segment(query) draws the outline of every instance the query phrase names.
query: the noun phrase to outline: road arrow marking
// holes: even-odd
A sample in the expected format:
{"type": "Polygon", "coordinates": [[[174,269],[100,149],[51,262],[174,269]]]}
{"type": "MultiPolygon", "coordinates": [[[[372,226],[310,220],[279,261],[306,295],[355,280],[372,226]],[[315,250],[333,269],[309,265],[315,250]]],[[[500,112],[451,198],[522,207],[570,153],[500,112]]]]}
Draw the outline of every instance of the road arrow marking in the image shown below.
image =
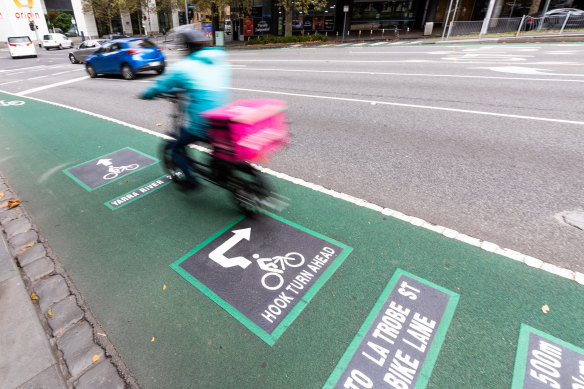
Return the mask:
{"type": "Polygon", "coordinates": [[[550,70],[544,69],[530,68],[526,67],[516,66],[501,66],[499,67],[480,67],[477,69],[486,69],[499,72],[518,74],[522,74],[535,75],[535,74],[542,75],[552,75],[549,73],[544,73],[550,70]]]}
{"type": "Polygon", "coordinates": [[[209,258],[220,265],[225,268],[239,266],[244,269],[248,267],[252,262],[242,256],[231,258],[226,257],[225,253],[236,245],[242,240],[250,240],[251,228],[246,228],[232,231],[234,235],[210,253],[209,258]]]}
{"type": "Polygon", "coordinates": [[[477,69],[486,69],[499,72],[518,74],[535,75],[560,76],[580,77],[584,77],[584,74],[568,74],[548,73],[552,70],[544,69],[532,68],[517,66],[500,66],[498,67],[477,67],[477,69]]]}

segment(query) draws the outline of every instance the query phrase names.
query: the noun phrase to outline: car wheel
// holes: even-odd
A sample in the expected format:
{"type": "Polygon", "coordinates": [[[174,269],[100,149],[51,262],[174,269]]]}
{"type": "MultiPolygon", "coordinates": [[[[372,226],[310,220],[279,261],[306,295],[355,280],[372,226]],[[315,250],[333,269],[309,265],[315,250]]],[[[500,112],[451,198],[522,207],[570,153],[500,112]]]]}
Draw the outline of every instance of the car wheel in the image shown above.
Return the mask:
{"type": "Polygon", "coordinates": [[[64,49],[63,48],[62,44],[59,44],[58,49],[60,50],[64,49]]]}
{"type": "Polygon", "coordinates": [[[121,70],[123,78],[127,80],[131,80],[135,78],[135,73],[132,69],[128,64],[123,64],[121,70]]]}
{"type": "Polygon", "coordinates": [[[164,72],[165,67],[164,66],[156,70],[156,73],[160,75],[161,74],[164,72]]]}
{"type": "Polygon", "coordinates": [[[47,47],[45,49],[48,51],[51,49],[47,47]]]}
{"type": "Polygon", "coordinates": [[[86,70],[90,78],[96,78],[97,76],[97,74],[93,66],[88,64],[86,67],[86,70]]]}
{"type": "Polygon", "coordinates": [[[77,60],[73,54],[69,54],[69,58],[71,63],[74,64],[78,63],[78,61],[77,60]]]}

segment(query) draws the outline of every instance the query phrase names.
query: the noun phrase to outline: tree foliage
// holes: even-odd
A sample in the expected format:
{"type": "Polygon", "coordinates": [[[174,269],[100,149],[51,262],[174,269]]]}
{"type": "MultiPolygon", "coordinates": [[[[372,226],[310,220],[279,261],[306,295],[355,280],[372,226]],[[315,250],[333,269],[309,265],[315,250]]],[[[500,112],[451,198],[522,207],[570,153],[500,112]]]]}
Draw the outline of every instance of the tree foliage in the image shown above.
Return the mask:
{"type": "Polygon", "coordinates": [[[54,19],[52,23],[52,25],[56,28],[60,28],[64,33],[68,32],[72,25],[72,15],[68,14],[69,13],[60,12],[54,19]]]}
{"type": "Polygon", "coordinates": [[[95,18],[100,21],[108,25],[110,29],[110,32],[113,32],[112,19],[116,16],[120,14],[121,6],[126,0],[83,0],[83,13],[93,13],[95,18]]]}
{"type": "Polygon", "coordinates": [[[314,10],[319,11],[325,9],[328,3],[328,0],[278,0],[276,4],[278,6],[284,11],[286,20],[285,27],[285,36],[292,36],[292,22],[294,14],[294,10],[301,11],[305,14],[307,14],[309,10],[314,10]]]}

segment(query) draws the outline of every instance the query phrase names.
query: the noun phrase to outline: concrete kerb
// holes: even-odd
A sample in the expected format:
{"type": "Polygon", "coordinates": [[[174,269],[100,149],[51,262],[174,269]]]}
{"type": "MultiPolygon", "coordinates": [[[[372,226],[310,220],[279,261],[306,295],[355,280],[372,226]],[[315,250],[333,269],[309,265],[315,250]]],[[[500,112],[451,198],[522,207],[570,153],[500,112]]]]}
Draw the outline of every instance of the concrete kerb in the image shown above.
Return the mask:
{"type": "MultiPolygon", "coordinates": [[[[85,302],[80,293],[60,262],[36,227],[23,204],[10,209],[6,206],[0,208],[0,225],[22,279],[31,303],[37,313],[62,375],[68,388],[84,388],[99,389],[122,388],[139,389],[137,382],[109,340],[105,332],[85,302]]],[[[0,172],[0,203],[18,199],[0,172]]]]}

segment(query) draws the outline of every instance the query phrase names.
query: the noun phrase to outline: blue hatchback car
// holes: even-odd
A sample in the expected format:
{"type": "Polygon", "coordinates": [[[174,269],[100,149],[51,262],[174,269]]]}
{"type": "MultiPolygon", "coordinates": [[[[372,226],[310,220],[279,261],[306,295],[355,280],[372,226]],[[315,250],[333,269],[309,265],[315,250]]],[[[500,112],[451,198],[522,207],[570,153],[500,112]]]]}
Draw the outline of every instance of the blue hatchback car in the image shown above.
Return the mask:
{"type": "Polygon", "coordinates": [[[136,73],[150,70],[155,71],[159,74],[163,72],[165,67],[165,59],[161,49],[148,39],[140,37],[141,38],[125,38],[112,40],[107,42],[85,60],[86,70],[90,77],[94,78],[99,74],[121,74],[125,80],[130,80],[135,78],[136,73]]]}

